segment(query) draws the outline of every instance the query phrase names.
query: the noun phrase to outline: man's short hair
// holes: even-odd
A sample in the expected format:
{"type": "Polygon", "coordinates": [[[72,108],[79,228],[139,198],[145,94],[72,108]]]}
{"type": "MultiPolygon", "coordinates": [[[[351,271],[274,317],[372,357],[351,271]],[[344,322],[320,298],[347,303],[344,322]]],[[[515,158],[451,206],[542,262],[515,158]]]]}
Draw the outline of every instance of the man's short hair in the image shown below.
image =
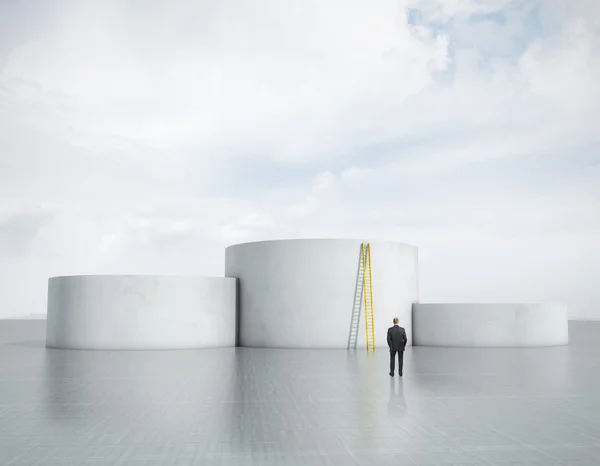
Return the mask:
{"type": "Polygon", "coordinates": [[[399,319],[396,317],[393,318],[393,323],[396,324],[400,323],[399,322],[399,319]]]}

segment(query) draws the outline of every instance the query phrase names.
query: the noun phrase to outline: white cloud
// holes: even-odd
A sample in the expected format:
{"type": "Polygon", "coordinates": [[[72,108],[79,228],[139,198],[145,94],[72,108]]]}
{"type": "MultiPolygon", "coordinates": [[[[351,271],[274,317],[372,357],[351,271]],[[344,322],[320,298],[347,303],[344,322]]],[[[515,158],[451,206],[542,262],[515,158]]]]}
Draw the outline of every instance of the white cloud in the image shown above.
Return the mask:
{"type": "Polygon", "coordinates": [[[421,32],[417,34],[401,20],[405,13],[401,3],[386,1],[375,9],[361,2],[333,4],[307,3],[297,11],[289,11],[273,0],[251,8],[245,2],[238,2],[233,10],[225,4],[216,6],[205,29],[177,29],[176,22],[184,19],[178,9],[160,9],[161,21],[173,25],[157,44],[157,31],[152,27],[154,16],[133,20],[132,13],[121,2],[106,2],[92,8],[65,3],[62,21],[49,25],[47,35],[36,41],[22,45],[13,51],[3,73],[3,82],[12,89],[23,87],[22,82],[33,83],[39,91],[35,98],[50,111],[55,110],[55,96],[67,96],[55,124],[70,127],[74,137],[90,150],[116,140],[116,149],[120,149],[120,139],[141,141],[160,148],[180,148],[192,144],[213,153],[219,150],[237,151],[243,148],[269,152],[273,157],[306,159],[328,149],[331,158],[343,147],[344,135],[369,123],[364,107],[389,102],[400,102],[424,89],[430,82],[430,72],[444,68],[446,41],[421,32]]]}
{"type": "Polygon", "coordinates": [[[473,0],[448,0],[444,1],[432,0],[417,0],[412,2],[412,6],[421,10],[426,17],[438,21],[452,19],[460,15],[469,15],[477,13],[482,14],[489,14],[504,10],[514,1],[512,0],[493,0],[489,1],[473,0]]]}
{"type": "Polygon", "coordinates": [[[326,171],[318,174],[313,181],[313,184],[307,196],[301,202],[293,204],[285,208],[285,216],[289,218],[303,218],[313,213],[319,208],[319,204],[328,193],[335,187],[336,181],[335,175],[329,171],[326,171]]]}
{"type": "MultiPolygon", "coordinates": [[[[0,298],[14,307],[0,310],[0,315],[37,312],[43,307],[46,277],[60,273],[132,272],[222,274],[223,246],[238,241],[284,237],[318,236],[375,237],[404,241],[421,246],[423,299],[548,299],[557,294],[578,303],[577,315],[596,312],[582,307],[598,298],[584,275],[600,263],[595,237],[600,233],[599,113],[600,105],[600,10],[597,2],[437,0],[362,2],[302,2],[295,6],[273,0],[258,4],[240,0],[214,3],[182,2],[177,4],[156,0],[141,9],[115,0],[91,3],[57,0],[53,14],[37,18],[38,30],[13,47],[0,74],[0,240],[3,245],[0,298]],[[408,7],[419,9],[421,20],[412,26],[405,21],[408,7]]],[[[0,41],[17,42],[0,31],[0,41]]]]}
{"type": "Polygon", "coordinates": [[[537,42],[531,45],[521,58],[520,63],[524,81],[535,96],[541,97],[550,102],[557,102],[566,110],[572,110],[579,112],[584,110],[596,112],[600,94],[596,79],[600,72],[600,61],[597,57],[597,48],[599,43],[598,30],[593,30],[591,25],[583,18],[579,17],[566,24],[564,30],[559,36],[537,42]]]}

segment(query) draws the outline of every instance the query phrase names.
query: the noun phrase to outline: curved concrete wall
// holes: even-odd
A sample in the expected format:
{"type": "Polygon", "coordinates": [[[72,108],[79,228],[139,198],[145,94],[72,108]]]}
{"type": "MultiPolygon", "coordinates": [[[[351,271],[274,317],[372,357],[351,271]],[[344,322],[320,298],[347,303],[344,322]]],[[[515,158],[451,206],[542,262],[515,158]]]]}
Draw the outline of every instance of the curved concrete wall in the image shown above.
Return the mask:
{"type": "Polygon", "coordinates": [[[421,303],[413,305],[413,331],[414,345],[423,346],[484,347],[534,347],[564,345],[568,344],[568,316],[566,306],[561,304],[478,304],[474,303],[466,304],[421,303]]]}
{"type": "Polygon", "coordinates": [[[236,328],[236,280],[232,278],[136,275],[91,275],[87,276],[70,276],[50,278],[48,292],[47,347],[71,349],[117,350],[181,349],[235,346],[236,328]]]}
{"type": "MultiPolygon", "coordinates": [[[[361,240],[341,239],[308,239],[267,241],[240,244],[226,248],[226,276],[239,278],[239,346],[285,348],[346,348],[354,304],[360,253],[361,240]]],[[[411,343],[411,309],[418,296],[417,269],[417,248],[400,243],[371,241],[376,346],[387,349],[386,334],[394,316],[400,317],[400,325],[406,328],[411,343]]],[[[364,312],[361,312],[357,347],[365,347],[365,331],[364,312]]]]}

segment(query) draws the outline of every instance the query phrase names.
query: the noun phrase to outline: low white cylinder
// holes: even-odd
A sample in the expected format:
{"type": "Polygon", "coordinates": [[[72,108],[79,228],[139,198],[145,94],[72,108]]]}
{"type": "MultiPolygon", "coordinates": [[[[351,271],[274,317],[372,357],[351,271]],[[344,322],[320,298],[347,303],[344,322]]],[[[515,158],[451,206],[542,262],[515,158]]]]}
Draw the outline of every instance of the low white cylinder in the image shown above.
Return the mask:
{"type": "Polygon", "coordinates": [[[413,341],[416,346],[477,347],[535,347],[568,345],[568,316],[567,307],[562,304],[528,304],[508,303],[504,304],[472,303],[421,303],[413,305],[413,341]]]}
{"type": "Polygon", "coordinates": [[[108,350],[142,350],[207,348],[236,346],[236,280],[231,278],[143,275],[86,275],[49,278],[46,346],[50,348],[108,350]]]}

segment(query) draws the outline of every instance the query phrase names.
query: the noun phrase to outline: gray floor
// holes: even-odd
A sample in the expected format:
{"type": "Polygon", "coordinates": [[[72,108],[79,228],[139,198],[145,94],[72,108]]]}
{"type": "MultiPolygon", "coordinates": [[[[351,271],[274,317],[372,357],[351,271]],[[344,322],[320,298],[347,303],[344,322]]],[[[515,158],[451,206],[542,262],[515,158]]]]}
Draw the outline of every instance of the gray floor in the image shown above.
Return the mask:
{"type": "Polygon", "coordinates": [[[406,352],[404,379],[388,377],[388,354],[385,349],[374,355],[363,352],[238,349],[193,351],[133,352],[86,352],[44,349],[44,321],[0,321],[0,465],[60,464],[121,465],[418,465],[600,465],[600,322],[571,322],[571,346],[528,350],[502,349],[485,350],[412,348],[406,352]]]}

